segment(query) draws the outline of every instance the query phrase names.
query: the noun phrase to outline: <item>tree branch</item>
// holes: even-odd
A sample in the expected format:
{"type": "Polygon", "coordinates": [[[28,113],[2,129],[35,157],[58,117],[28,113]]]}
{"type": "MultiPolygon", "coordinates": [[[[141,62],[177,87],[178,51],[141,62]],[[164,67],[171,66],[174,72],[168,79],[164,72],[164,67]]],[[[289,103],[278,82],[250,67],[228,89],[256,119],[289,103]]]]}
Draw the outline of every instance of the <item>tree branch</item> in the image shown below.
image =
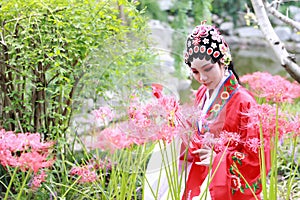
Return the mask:
{"type": "Polygon", "coordinates": [[[270,46],[274,52],[277,58],[280,60],[281,64],[291,76],[295,80],[300,83],[300,67],[290,58],[292,57],[287,51],[284,45],[280,40],[274,30],[269,20],[266,10],[265,6],[262,1],[263,0],[251,0],[252,5],[254,9],[254,11],[257,17],[258,23],[263,34],[267,40],[270,46]]]}
{"type": "Polygon", "coordinates": [[[267,2],[266,5],[266,10],[271,14],[283,22],[284,22],[289,25],[293,27],[299,31],[300,31],[300,23],[295,21],[288,17],[284,15],[277,10],[273,7],[272,6],[272,5],[267,2]]]}

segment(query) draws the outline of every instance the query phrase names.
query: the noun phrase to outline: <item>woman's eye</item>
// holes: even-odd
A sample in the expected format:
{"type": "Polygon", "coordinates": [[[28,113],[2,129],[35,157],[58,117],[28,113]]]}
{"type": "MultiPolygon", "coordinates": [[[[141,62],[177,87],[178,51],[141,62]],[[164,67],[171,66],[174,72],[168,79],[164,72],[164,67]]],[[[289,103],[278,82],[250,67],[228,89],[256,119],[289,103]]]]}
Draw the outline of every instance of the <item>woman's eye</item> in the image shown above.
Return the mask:
{"type": "Polygon", "coordinates": [[[214,67],[212,65],[211,67],[207,68],[203,71],[208,72],[214,67]]]}

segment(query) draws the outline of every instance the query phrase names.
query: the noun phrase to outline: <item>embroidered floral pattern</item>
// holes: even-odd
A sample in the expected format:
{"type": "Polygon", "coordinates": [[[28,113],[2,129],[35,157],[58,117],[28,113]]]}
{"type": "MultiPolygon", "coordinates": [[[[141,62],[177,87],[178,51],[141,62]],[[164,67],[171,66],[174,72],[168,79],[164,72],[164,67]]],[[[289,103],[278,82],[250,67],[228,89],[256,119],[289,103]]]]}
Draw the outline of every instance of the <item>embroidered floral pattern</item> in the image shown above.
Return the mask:
{"type": "MultiPolygon", "coordinates": [[[[238,191],[239,191],[242,193],[246,192],[245,191],[245,189],[250,189],[250,188],[256,193],[257,189],[258,190],[261,183],[261,180],[259,179],[250,185],[244,181],[239,172],[237,171],[236,166],[235,164],[232,164],[229,169],[230,174],[231,174],[230,178],[231,184],[231,193],[234,194],[238,191]]],[[[240,166],[242,165],[242,161],[247,155],[243,153],[236,151],[232,157],[232,159],[234,163],[238,163],[240,166]]]]}
{"type": "Polygon", "coordinates": [[[235,175],[231,175],[231,189],[235,191],[239,190],[241,187],[241,181],[239,177],[235,175]]]}
{"type": "Polygon", "coordinates": [[[192,35],[195,37],[207,37],[209,33],[208,32],[211,28],[211,26],[206,26],[198,25],[200,26],[196,26],[193,31],[192,35]]]}
{"type": "Polygon", "coordinates": [[[218,112],[219,111],[221,106],[219,105],[221,104],[215,104],[212,109],[213,110],[216,112],[218,112]]]}
{"type": "MultiPolygon", "coordinates": [[[[213,102],[210,106],[207,112],[207,115],[202,117],[202,126],[201,130],[198,131],[203,134],[203,133],[208,132],[210,131],[209,126],[210,121],[211,121],[216,118],[226,103],[228,101],[238,88],[239,86],[234,76],[231,71],[229,77],[225,81],[222,86],[221,85],[220,91],[217,96],[213,102]]],[[[201,101],[200,103],[200,107],[203,106],[204,101],[201,101]]]]}
{"type": "Polygon", "coordinates": [[[220,96],[221,98],[221,99],[225,100],[229,98],[229,93],[227,91],[223,91],[220,96]]]}
{"type": "Polygon", "coordinates": [[[198,46],[201,41],[201,39],[199,38],[195,38],[193,41],[193,45],[197,46],[197,44],[198,46]]]}
{"type": "Polygon", "coordinates": [[[238,164],[242,165],[242,161],[245,157],[245,154],[240,152],[234,152],[234,156],[232,156],[233,161],[237,162],[238,164]]]}

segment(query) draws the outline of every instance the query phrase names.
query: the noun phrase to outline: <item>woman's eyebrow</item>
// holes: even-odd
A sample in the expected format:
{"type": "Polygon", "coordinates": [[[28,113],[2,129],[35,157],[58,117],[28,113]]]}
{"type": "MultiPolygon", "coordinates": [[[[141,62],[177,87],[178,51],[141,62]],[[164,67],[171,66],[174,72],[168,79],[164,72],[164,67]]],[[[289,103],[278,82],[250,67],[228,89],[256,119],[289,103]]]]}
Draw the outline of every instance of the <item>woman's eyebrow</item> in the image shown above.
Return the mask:
{"type": "Polygon", "coordinates": [[[212,63],[207,63],[205,64],[200,67],[201,68],[203,68],[211,64],[212,63]]]}

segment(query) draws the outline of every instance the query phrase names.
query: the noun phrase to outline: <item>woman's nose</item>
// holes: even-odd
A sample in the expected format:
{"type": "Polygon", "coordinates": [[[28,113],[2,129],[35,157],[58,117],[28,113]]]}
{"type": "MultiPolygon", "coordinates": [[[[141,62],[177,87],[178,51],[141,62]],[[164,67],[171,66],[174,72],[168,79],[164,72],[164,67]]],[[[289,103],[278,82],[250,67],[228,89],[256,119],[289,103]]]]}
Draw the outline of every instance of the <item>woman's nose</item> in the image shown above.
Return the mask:
{"type": "Polygon", "coordinates": [[[207,80],[207,76],[203,74],[200,73],[200,81],[204,81],[203,82],[207,80]]]}

